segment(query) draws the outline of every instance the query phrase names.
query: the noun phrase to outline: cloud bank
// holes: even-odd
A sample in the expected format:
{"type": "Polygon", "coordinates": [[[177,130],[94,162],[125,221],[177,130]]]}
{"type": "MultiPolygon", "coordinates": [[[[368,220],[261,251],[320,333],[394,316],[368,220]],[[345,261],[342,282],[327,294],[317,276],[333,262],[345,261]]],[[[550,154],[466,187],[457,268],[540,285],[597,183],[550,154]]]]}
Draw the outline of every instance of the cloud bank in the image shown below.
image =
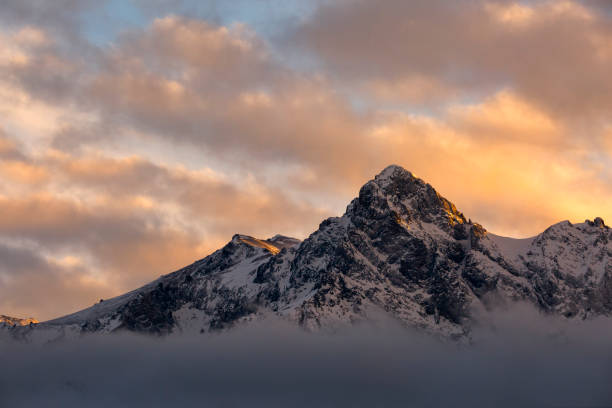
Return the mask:
{"type": "Polygon", "coordinates": [[[563,219],[579,222],[599,216],[611,219],[612,152],[611,93],[612,49],[611,13],[605,2],[553,1],[387,1],[382,4],[360,0],[313,2],[307,11],[289,2],[283,12],[272,16],[256,2],[245,5],[239,18],[212,0],[206,4],[130,1],[121,11],[111,2],[64,1],[50,5],[29,1],[7,1],[0,11],[0,229],[0,243],[18,259],[26,252],[52,266],[13,268],[8,261],[0,266],[0,309],[4,314],[31,315],[41,320],[70,312],[75,308],[115,295],[202,257],[241,232],[266,238],[277,233],[305,238],[325,216],[338,215],[364,182],[390,163],[400,164],[429,182],[471,218],[496,233],[520,237],[532,235],[563,219]],[[277,23],[274,30],[265,30],[266,21],[277,23]]]}
{"type": "Polygon", "coordinates": [[[0,400],[9,406],[30,407],[43,405],[51,407],[104,406],[162,407],[170,405],[223,407],[242,406],[390,406],[551,407],[586,407],[611,405],[612,395],[609,385],[612,380],[612,354],[609,347],[612,331],[609,320],[567,324],[539,315],[531,309],[519,308],[518,312],[490,314],[487,326],[476,329],[472,345],[447,344],[388,324],[376,327],[363,326],[331,334],[307,333],[269,322],[259,326],[244,327],[212,337],[159,339],[123,336],[84,338],[76,342],[50,344],[40,348],[24,345],[5,347],[0,359],[3,369],[0,373],[0,400]]]}

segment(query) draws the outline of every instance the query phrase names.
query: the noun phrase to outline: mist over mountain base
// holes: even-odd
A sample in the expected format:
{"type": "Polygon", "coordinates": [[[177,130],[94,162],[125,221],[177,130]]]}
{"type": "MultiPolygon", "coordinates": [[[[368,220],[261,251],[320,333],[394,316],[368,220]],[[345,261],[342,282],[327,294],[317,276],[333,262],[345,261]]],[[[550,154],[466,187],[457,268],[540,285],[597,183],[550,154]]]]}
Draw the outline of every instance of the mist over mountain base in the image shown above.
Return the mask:
{"type": "Polygon", "coordinates": [[[55,342],[43,346],[15,343],[3,344],[0,354],[0,405],[10,407],[153,407],[316,406],[385,407],[389,406],[436,407],[441,406],[496,407],[596,407],[612,405],[612,321],[603,318],[580,322],[545,316],[525,305],[487,315],[482,326],[474,328],[471,344],[442,341],[400,327],[389,321],[360,325],[335,332],[310,333],[278,322],[265,321],[209,336],[149,337],[123,334],[85,336],[76,340],[55,342]]]}

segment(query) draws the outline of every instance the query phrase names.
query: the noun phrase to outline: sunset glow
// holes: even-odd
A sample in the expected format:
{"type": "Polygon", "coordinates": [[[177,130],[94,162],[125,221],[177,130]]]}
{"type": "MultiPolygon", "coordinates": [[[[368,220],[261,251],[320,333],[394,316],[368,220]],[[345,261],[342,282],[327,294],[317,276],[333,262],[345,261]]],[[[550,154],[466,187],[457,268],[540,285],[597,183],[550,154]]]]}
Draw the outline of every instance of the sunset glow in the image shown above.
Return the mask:
{"type": "MultiPolygon", "coordinates": [[[[8,0],[0,8],[0,313],[12,316],[33,316],[40,321],[66,314],[127,291],[206,256],[239,233],[263,239],[279,234],[304,239],[327,217],[340,215],[365,182],[393,162],[417,174],[457,207],[448,207],[449,217],[458,222],[457,210],[492,233],[513,237],[529,237],[562,220],[578,222],[599,217],[612,223],[612,4],[606,1],[331,1],[204,2],[84,1],[63,0],[44,2],[8,0]]],[[[252,242],[276,254],[279,249],[263,241],[252,242]]]]}

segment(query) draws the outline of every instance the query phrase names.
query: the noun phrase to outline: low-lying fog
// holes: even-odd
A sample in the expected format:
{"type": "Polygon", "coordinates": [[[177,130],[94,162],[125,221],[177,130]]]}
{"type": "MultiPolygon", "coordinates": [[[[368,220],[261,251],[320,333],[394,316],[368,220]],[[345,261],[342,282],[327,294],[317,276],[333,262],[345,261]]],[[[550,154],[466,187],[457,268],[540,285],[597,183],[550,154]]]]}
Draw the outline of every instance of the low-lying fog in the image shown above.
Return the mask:
{"type": "Polygon", "coordinates": [[[474,328],[472,345],[437,341],[390,324],[365,325],[334,333],[307,333],[281,324],[268,322],[254,326],[237,328],[222,334],[192,338],[150,338],[126,335],[98,336],[44,345],[2,344],[0,351],[0,406],[5,407],[304,407],[376,407],[601,407],[612,406],[612,320],[600,319],[569,324],[540,315],[523,306],[513,311],[488,316],[487,328],[474,328]]]}

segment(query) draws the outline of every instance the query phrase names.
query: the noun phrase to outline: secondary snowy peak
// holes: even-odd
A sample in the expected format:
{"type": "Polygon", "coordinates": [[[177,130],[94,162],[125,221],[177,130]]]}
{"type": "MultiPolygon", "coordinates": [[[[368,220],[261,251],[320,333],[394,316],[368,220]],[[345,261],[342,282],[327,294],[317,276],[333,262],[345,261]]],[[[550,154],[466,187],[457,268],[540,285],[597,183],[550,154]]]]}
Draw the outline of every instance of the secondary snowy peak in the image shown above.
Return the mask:
{"type": "Polygon", "coordinates": [[[57,319],[41,323],[38,332],[46,331],[51,338],[67,331],[74,333],[91,332],[111,332],[125,330],[157,334],[194,330],[203,332],[224,327],[230,322],[234,322],[254,312],[253,305],[253,297],[259,295],[262,290],[261,285],[255,283],[258,268],[278,255],[285,254],[299,244],[299,240],[281,235],[277,235],[269,239],[259,239],[248,235],[236,234],[225,246],[206,257],[177,271],[164,276],[140,288],[117,297],[101,301],[89,308],[57,319]],[[197,320],[197,328],[194,328],[193,318],[197,320]]]}
{"type": "Polygon", "coordinates": [[[0,315],[0,325],[15,326],[23,326],[40,323],[38,321],[38,320],[31,318],[27,318],[23,319],[4,315],[0,315]]]}
{"type": "Polygon", "coordinates": [[[269,239],[262,240],[246,235],[236,234],[232,239],[232,243],[236,244],[240,244],[240,243],[249,245],[253,247],[262,248],[275,255],[279,253],[284,248],[291,248],[302,242],[296,239],[278,234],[269,239]]]}
{"type": "Polygon", "coordinates": [[[275,255],[279,253],[280,249],[271,242],[267,240],[262,240],[248,236],[244,235],[235,235],[231,241],[237,243],[243,243],[255,247],[264,249],[271,253],[275,255]]]}
{"type": "Polygon", "coordinates": [[[296,246],[300,244],[302,242],[301,241],[295,238],[289,237],[278,234],[266,240],[271,243],[277,247],[281,249],[284,248],[291,248],[296,246]]]}

